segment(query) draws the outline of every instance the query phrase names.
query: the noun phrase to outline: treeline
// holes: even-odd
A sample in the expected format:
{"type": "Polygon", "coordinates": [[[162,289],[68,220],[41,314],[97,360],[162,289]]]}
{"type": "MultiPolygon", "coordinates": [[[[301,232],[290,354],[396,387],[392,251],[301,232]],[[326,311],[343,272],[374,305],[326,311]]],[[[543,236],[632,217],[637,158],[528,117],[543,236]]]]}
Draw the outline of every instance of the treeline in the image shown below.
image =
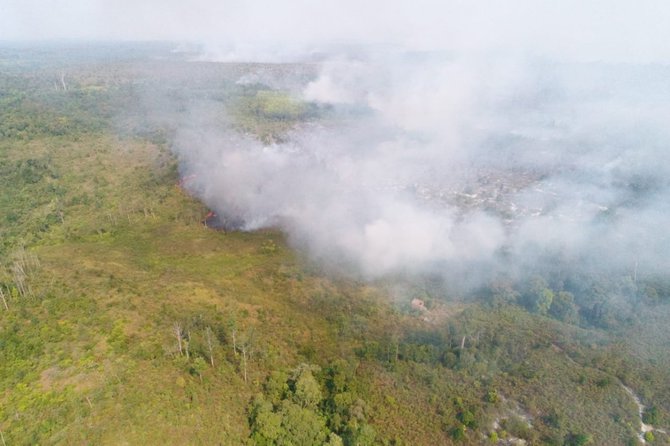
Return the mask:
{"type": "Polygon", "coordinates": [[[109,128],[111,118],[118,112],[123,104],[120,99],[128,93],[122,88],[114,88],[114,92],[106,88],[89,88],[73,85],[70,90],[64,91],[53,88],[42,91],[31,91],[24,88],[5,90],[0,94],[0,138],[27,140],[43,137],[58,136],[76,136],[83,133],[98,132],[109,128]]]}
{"type": "Polygon", "coordinates": [[[622,324],[629,325],[635,321],[637,305],[655,305],[670,302],[670,280],[658,277],[648,277],[637,279],[627,275],[621,276],[614,274],[608,276],[595,274],[582,274],[576,273],[559,280],[551,276],[547,278],[537,275],[528,280],[517,282],[506,280],[499,280],[476,292],[477,297],[489,305],[496,307],[508,305],[518,305],[532,313],[550,317],[570,324],[607,329],[618,327],[622,324]]]}
{"type": "Polygon", "coordinates": [[[298,446],[323,445],[334,446],[338,445],[365,446],[374,444],[377,436],[375,430],[367,421],[367,405],[352,385],[354,379],[352,367],[346,361],[338,360],[324,368],[314,365],[302,364],[289,372],[277,371],[271,373],[263,386],[263,391],[255,397],[250,407],[251,440],[257,445],[293,445],[298,446]]]}

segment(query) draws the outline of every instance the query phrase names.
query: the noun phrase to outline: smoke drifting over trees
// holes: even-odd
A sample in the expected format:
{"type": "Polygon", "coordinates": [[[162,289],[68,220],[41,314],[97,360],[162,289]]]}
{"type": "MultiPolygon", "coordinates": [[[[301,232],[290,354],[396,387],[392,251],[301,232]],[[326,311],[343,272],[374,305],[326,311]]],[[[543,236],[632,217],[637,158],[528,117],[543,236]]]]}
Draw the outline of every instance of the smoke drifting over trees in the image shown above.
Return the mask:
{"type": "Polygon", "coordinates": [[[169,98],[147,94],[149,114],[176,129],[174,145],[186,175],[196,174],[189,187],[233,225],[245,230],[280,225],[294,243],[318,258],[342,261],[371,278],[401,272],[437,273],[455,276],[466,270],[475,283],[502,273],[512,275],[558,265],[636,275],[667,271],[670,243],[664,229],[669,223],[668,155],[670,104],[668,29],[669,7],[662,1],[626,2],[431,2],[391,5],[375,1],[363,5],[352,2],[233,2],[219,6],[203,0],[188,6],[149,2],[131,11],[126,3],[60,1],[80,23],[110,23],[104,27],[71,26],[70,19],[49,17],[26,2],[7,5],[6,38],[21,38],[29,27],[39,23],[45,38],[152,38],[196,42],[192,61],[309,63],[300,76],[261,66],[239,73],[237,85],[264,85],[287,95],[263,98],[265,110],[276,122],[302,121],[283,130],[284,137],[260,139],[234,129],[231,105],[207,95],[183,98],[177,115],[169,98]],[[299,120],[311,110],[327,118],[299,120]]]}
{"type": "Polygon", "coordinates": [[[317,257],[345,259],[370,276],[401,272],[436,272],[477,267],[487,279],[499,272],[518,274],[545,261],[606,271],[655,273],[667,268],[668,240],[663,231],[668,222],[667,145],[669,135],[664,124],[670,110],[659,92],[668,90],[668,68],[658,65],[557,63],[533,58],[512,59],[497,55],[468,58],[442,53],[389,52],[382,57],[367,54],[331,59],[319,65],[318,74],[292,90],[293,100],[327,106],[332,119],[303,123],[290,130],[282,141],[263,142],[228,130],[220,114],[215,118],[197,103],[179,128],[176,146],[187,174],[197,174],[192,186],[208,204],[246,230],[277,224],[286,230],[293,241],[317,257]]]}

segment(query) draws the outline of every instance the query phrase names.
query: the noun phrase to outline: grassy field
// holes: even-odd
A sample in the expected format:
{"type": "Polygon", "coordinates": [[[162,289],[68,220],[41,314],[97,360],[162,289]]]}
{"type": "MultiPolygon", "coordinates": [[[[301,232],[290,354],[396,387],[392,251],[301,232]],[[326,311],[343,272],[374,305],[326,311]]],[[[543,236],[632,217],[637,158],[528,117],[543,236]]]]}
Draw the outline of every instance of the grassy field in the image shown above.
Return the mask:
{"type": "MultiPolygon", "coordinates": [[[[11,52],[5,49],[0,71],[2,130],[0,140],[0,285],[4,298],[0,305],[0,429],[4,444],[314,444],[315,439],[327,444],[503,444],[504,439],[523,438],[530,444],[636,445],[639,426],[637,407],[621,384],[631,387],[654,412],[656,427],[670,426],[670,400],[667,331],[658,331],[669,313],[667,302],[640,308],[638,320],[613,332],[535,314],[516,304],[493,305],[484,298],[463,300],[444,294],[431,299],[427,313],[410,309],[410,299],[422,295],[421,286],[404,284],[407,292],[398,299],[394,281],[368,283],[331,273],[288,247],[280,231],[228,232],[211,230],[201,223],[208,209],[180,188],[177,161],[169,151],[169,130],[137,132],[127,116],[139,117],[136,73],[151,72],[155,65],[123,60],[85,63],[37,57],[28,70],[11,63],[11,52]],[[68,89],[53,85],[62,64],[68,72],[68,89]]],[[[233,124],[271,142],[296,121],[319,118],[315,110],[265,86],[238,91],[224,82],[220,99],[238,104],[233,124]]],[[[670,444],[668,436],[656,431],[654,444],[670,444]]],[[[231,66],[232,79],[245,67],[231,66]]]]}

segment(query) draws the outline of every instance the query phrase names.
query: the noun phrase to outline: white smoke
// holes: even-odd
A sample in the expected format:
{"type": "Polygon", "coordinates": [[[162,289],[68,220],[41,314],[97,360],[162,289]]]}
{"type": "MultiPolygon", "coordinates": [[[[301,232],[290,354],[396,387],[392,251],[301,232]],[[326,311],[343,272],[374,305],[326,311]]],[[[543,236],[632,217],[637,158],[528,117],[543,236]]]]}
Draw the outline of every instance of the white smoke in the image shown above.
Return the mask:
{"type": "Polygon", "coordinates": [[[406,272],[478,271],[485,278],[499,271],[518,273],[555,258],[620,270],[662,271],[669,266],[670,242],[664,231],[669,222],[670,98],[670,8],[665,0],[573,0],[449,1],[419,0],[412,3],[344,0],[271,2],[263,1],[127,2],[56,0],[49,9],[35,0],[7,1],[0,9],[0,39],[142,39],[183,41],[178,51],[199,49],[191,63],[209,84],[180,66],[168,91],[147,92],[149,111],[161,125],[176,128],[175,146],[185,175],[197,174],[189,187],[233,226],[248,230],[271,226],[282,227],[293,244],[319,259],[345,264],[371,277],[406,272]],[[224,102],[233,86],[253,89],[257,84],[284,91],[324,112],[322,117],[298,125],[271,143],[233,128],[234,104],[224,102]]]}
{"type": "Polygon", "coordinates": [[[194,190],[211,206],[246,230],[280,225],[295,244],[318,258],[337,259],[372,277],[401,272],[421,272],[476,267],[488,278],[498,271],[516,272],[554,256],[625,270],[641,265],[653,272],[669,266],[664,254],[670,249],[670,243],[662,230],[668,223],[667,143],[670,139],[665,124],[670,106],[649,94],[667,88],[667,68],[660,66],[569,63],[496,55],[462,57],[440,52],[419,54],[387,50],[381,55],[336,56],[321,64],[317,77],[305,82],[299,94],[303,100],[332,105],[338,118],[302,125],[290,132],[284,143],[263,144],[252,136],[242,136],[223,126],[203,125],[203,113],[179,130],[178,147],[187,172],[198,174],[194,190]]]}

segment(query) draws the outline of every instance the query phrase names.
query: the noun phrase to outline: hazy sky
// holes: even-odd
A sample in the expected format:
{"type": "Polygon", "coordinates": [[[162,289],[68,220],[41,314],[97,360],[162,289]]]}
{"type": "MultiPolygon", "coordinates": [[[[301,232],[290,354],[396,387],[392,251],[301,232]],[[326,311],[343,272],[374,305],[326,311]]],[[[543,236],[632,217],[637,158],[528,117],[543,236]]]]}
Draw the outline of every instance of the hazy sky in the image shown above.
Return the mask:
{"type": "Polygon", "coordinates": [[[526,52],[564,59],[624,61],[670,61],[670,3],[666,0],[479,0],[469,1],[447,0],[384,1],[380,0],[291,0],[279,1],[257,0],[132,0],[0,0],[0,40],[90,39],[155,40],[186,40],[202,42],[211,46],[260,47],[270,44],[293,47],[317,46],[329,42],[376,43],[394,43],[417,49],[452,49],[466,51],[500,49],[526,52]]]}

